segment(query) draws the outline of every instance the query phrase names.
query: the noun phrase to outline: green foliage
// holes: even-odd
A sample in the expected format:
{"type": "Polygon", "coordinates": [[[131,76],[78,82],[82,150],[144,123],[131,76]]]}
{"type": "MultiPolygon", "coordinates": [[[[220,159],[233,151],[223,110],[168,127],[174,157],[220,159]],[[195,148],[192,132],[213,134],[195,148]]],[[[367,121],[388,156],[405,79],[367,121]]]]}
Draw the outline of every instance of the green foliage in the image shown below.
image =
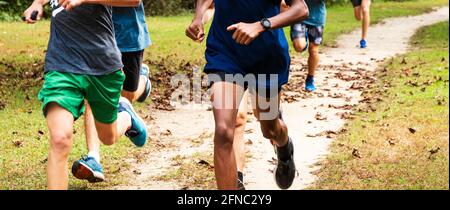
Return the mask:
{"type": "MultiPolygon", "coordinates": [[[[20,21],[23,13],[31,4],[34,0],[0,0],[0,21],[20,21]]],[[[45,14],[50,14],[50,7],[46,6],[44,14],[44,19],[46,16],[45,14]]]]}
{"type": "Polygon", "coordinates": [[[0,20],[10,21],[18,19],[18,15],[21,14],[22,14],[23,10],[29,2],[24,0],[0,0],[0,20]]]}
{"type": "MultiPolygon", "coordinates": [[[[147,15],[154,16],[165,16],[182,14],[188,12],[192,12],[195,6],[196,0],[143,0],[145,7],[147,15]]],[[[0,21],[7,21],[20,20],[20,17],[23,12],[32,2],[32,0],[0,0],[0,21]]],[[[326,0],[328,6],[350,4],[350,0],[326,0]]],[[[396,2],[411,1],[416,1],[414,0],[372,0],[373,2],[378,1],[392,1],[396,2]]],[[[46,13],[49,14],[48,7],[46,13]]]]}
{"type": "Polygon", "coordinates": [[[195,0],[169,0],[171,1],[163,0],[143,0],[146,9],[146,13],[149,15],[153,16],[158,15],[163,15],[165,16],[170,15],[174,15],[183,13],[187,11],[191,11],[194,9],[195,5],[195,0]]]}

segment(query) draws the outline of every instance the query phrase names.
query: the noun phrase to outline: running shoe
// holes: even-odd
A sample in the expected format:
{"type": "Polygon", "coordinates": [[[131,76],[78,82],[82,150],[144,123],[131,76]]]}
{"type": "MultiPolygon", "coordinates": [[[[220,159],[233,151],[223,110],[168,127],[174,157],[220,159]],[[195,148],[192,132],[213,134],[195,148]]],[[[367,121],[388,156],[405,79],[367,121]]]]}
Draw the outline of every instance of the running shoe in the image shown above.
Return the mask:
{"type": "Polygon", "coordinates": [[[146,84],[145,89],[141,96],[136,100],[139,102],[143,102],[150,96],[152,84],[151,86],[151,80],[149,78],[149,68],[146,64],[142,64],[141,70],[140,71],[140,75],[145,76],[146,80],[146,84]]]}
{"type": "Polygon", "coordinates": [[[238,190],[246,190],[245,187],[243,179],[243,174],[242,172],[238,172],[238,178],[237,183],[238,187],[237,185],[238,190]]]}
{"type": "Polygon", "coordinates": [[[95,158],[87,156],[83,156],[82,158],[74,162],[72,166],[72,173],[77,179],[86,180],[90,182],[90,183],[94,183],[101,182],[105,180],[105,178],[101,164],[96,161],[95,158]]]}
{"type": "Polygon", "coordinates": [[[144,122],[138,115],[134,110],[132,105],[131,104],[126,98],[122,97],[121,96],[119,103],[119,113],[125,111],[130,115],[132,124],[131,127],[125,134],[137,147],[141,147],[144,146],[147,140],[147,131],[146,126],[144,122]]]}
{"type": "Polygon", "coordinates": [[[367,48],[367,44],[366,40],[362,39],[360,42],[360,48],[365,49],[363,48],[367,48]]]}
{"type": "Polygon", "coordinates": [[[276,153],[278,158],[278,162],[274,170],[275,179],[277,184],[279,188],[283,189],[287,189],[292,186],[292,184],[294,180],[296,172],[296,169],[294,161],[294,147],[291,139],[289,137],[287,145],[282,148],[277,147],[276,149],[276,153]]]}
{"type": "Polygon", "coordinates": [[[305,90],[309,92],[313,92],[316,91],[316,88],[314,84],[314,78],[313,76],[309,76],[308,74],[305,84],[305,90]]]}

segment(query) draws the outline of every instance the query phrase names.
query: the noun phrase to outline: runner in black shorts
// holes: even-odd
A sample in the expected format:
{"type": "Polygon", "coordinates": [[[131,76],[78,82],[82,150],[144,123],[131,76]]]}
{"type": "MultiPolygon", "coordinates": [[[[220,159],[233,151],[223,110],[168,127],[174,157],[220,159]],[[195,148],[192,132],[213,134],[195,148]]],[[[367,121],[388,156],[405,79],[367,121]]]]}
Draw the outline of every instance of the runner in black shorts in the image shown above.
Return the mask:
{"type": "Polygon", "coordinates": [[[361,21],[362,21],[362,32],[361,36],[360,45],[361,48],[365,48],[367,47],[367,43],[366,39],[370,22],[370,12],[371,0],[351,0],[352,3],[354,8],[354,13],[356,20],[361,21]]]}
{"type": "Polygon", "coordinates": [[[140,51],[126,52],[122,52],[122,62],[124,65],[124,72],[126,76],[123,86],[123,90],[122,95],[127,98],[132,102],[137,101],[141,102],[145,100],[150,92],[150,81],[148,78],[148,66],[143,63],[144,50],[138,50],[140,51]],[[146,85],[148,82],[149,86],[147,88],[146,85]]]}
{"type": "MultiPolygon", "coordinates": [[[[214,81],[210,91],[212,100],[215,124],[214,147],[214,166],[218,190],[230,190],[237,189],[237,168],[233,145],[238,109],[247,86],[252,96],[254,112],[259,120],[263,136],[273,143],[279,161],[274,171],[276,182],[281,189],[288,189],[292,184],[295,177],[294,148],[292,141],[288,136],[287,126],[279,117],[279,93],[273,94],[288,82],[290,59],[288,45],[282,28],[304,19],[309,12],[303,0],[293,0],[292,7],[285,13],[280,16],[280,1],[270,1],[214,0],[216,15],[208,34],[207,47],[205,54],[207,63],[204,69],[210,81],[214,81]],[[247,77],[248,86],[243,82],[238,82],[243,76],[247,77]],[[264,93],[270,90],[270,97],[264,93]],[[225,74],[225,80],[222,79],[221,74],[225,74]],[[253,92],[256,87],[258,92],[253,92]]],[[[205,38],[203,16],[211,4],[212,0],[197,0],[195,17],[186,31],[186,35],[200,43],[205,38]]]]}

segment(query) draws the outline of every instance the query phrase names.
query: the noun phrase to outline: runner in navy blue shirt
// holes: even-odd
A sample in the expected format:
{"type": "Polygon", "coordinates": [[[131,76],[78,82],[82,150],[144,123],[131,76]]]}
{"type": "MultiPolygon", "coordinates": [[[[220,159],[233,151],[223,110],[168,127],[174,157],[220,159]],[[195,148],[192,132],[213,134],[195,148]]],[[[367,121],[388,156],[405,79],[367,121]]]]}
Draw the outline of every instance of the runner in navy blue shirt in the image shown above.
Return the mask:
{"type": "MultiPolygon", "coordinates": [[[[236,163],[233,148],[233,141],[236,117],[243,92],[248,88],[254,97],[252,98],[254,111],[261,124],[261,129],[265,138],[270,139],[275,147],[278,158],[278,164],[274,171],[277,184],[281,189],[286,189],[291,186],[295,177],[295,169],[292,140],[288,136],[287,127],[280,117],[279,108],[279,90],[288,80],[290,60],[286,38],[282,28],[307,18],[308,10],[304,0],[293,0],[290,9],[280,15],[280,0],[215,0],[215,16],[208,37],[207,43],[205,72],[209,74],[215,123],[214,148],[214,158],[217,183],[219,189],[237,189],[237,174],[236,163]],[[274,101],[277,106],[272,106],[274,101]]],[[[193,21],[186,31],[186,35],[192,39],[201,42],[205,37],[202,19],[204,14],[211,4],[213,0],[197,0],[196,14],[193,21]]]]}

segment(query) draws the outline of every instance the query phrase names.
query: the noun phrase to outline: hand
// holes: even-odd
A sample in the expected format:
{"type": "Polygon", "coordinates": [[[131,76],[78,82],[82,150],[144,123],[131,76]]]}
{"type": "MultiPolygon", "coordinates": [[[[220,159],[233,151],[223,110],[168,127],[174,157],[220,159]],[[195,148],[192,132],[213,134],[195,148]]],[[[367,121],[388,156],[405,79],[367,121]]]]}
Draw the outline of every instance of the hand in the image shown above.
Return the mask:
{"type": "Polygon", "coordinates": [[[59,0],[59,5],[64,8],[65,8],[66,11],[69,11],[79,6],[85,2],[85,0],[59,0]]]}
{"type": "Polygon", "coordinates": [[[227,28],[227,31],[234,31],[233,35],[233,39],[238,43],[244,45],[248,45],[254,40],[265,30],[261,23],[260,22],[256,22],[254,23],[239,23],[232,25],[227,28]]]}
{"type": "Polygon", "coordinates": [[[186,36],[187,36],[193,40],[198,42],[202,42],[205,38],[204,27],[204,25],[201,19],[200,20],[196,19],[194,19],[191,24],[186,30],[186,36]]]}
{"type": "Polygon", "coordinates": [[[23,16],[25,19],[26,23],[30,24],[34,24],[35,23],[42,18],[43,14],[43,11],[44,5],[40,4],[42,3],[34,2],[29,8],[24,11],[23,16]],[[36,12],[37,10],[38,14],[35,21],[31,18],[32,14],[35,10],[36,12]]]}

